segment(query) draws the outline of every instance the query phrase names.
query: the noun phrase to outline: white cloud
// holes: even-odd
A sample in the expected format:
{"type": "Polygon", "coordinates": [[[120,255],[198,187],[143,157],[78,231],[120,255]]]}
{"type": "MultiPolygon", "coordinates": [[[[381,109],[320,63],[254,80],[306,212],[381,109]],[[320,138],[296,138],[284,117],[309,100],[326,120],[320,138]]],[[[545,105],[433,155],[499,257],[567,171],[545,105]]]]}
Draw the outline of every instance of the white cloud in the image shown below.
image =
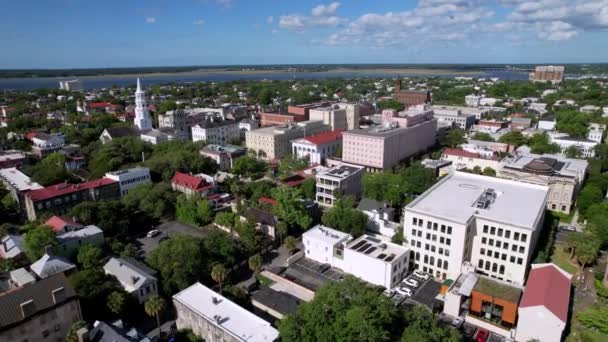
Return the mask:
{"type": "Polygon", "coordinates": [[[203,19],[196,19],[198,20],[194,20],[193,23],[195,25],[203,25],[207,22],[203,19]]]}
{"type": "Polygon", "coordinates": [[[340,6],[340,2],[334,2],[326,5],[318,5],[311,10],[311,15],[294,14],[282,15],[279,19],[279,27],[288,30],[300,33],[310,28],[319,28],[336,27],[347,23],[348,19],[334,15],[340,6]]]}
{"type": "Polygon", "coordinates": [[[146,23],[152,24],[156,23],[156,18],[154,17],[147,17],[145,20],[146,23]]]}
{"type": "Polygon", "coordinates": [[[272,24],[274,21],[274,17],[272,16],[268,16],[266,20],[266,21],[268,24],[272,24]]]}
{"type": "Polygon", "coordinates": [[[216,3],[226,8],[229,8],[233,6],[233,1],[231,0],[215,0],[216,3]]]}
{"type": "Polygon", "coordinates": [[[326,5],[319,5],[313,8],[311,12],[313,16],[330,16],[334,15],[336,11],[341,5],[342,4],[338,2],[334,2],[326,5]]]}

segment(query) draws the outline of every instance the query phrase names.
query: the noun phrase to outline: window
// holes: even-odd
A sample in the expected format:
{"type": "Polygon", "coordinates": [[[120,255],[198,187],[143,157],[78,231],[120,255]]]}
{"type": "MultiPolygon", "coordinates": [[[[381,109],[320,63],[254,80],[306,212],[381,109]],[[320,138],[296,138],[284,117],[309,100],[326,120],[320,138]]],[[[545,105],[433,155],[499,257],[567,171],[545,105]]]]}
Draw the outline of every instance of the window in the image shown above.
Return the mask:
{"type": "Polygon", "coordinates": [[[551,206],[552,210],[556,210],[557,207],[556,204],[552,204],[551,206]]]}
{"type": "Polygon", "coordinates": [[[427,258],[429,258],[428,255],[424,255],[424,263],[427,264],[429,259],[427,258]]]}
{"type": "Polygon", "coordinates": [[[429,248],[429,244],[425,244],[425,250],[427,250],[428,252],[429,248]]]}
{"type": "Polygon", "coordinates": [[[444,261],[443,266],[443,268],[447,270],[448,268],[448,261],[446,261],[448,260],[444,261]]]}
{"type": "Polygon", "coordinates": [[[500,257],[500,253],[495,251],[494,252],[494,258],[498,259],[500,257]]]}
{"type": "Polygon", "coordinates": [[[493,239],[489,239],[489,244],[490,246],[494,246],[494,240],[493,239]]]}
{"type": "Polygon", "coordinates": [[[494,272],[494,273],[498,271],[497,268],[498,270],[498,265],[495,263],[493,263],[492,266],[492,272],[494,272]]]}
{"type": "Polygon", "coordinates": [[[509,239],[510,237],[510,233],[512,233],[508,230],[505,230],[505,238],[509,239]]]}
{"type": "Polygon", "coordinates": [[[499,248],[501,247],[501,242],[497,240],[496,243],[496,247],[499,248]]]}
{"type": "Polygon", "coordinates": [[[437,235],[433,234],[432,236],[432,240],[433,242],[437,241],[437,235]]]}
{"type": "Polygon", "coordinates": [[[486,244],[487,242],[487,241],[486,237],[482,237],[482,244],[486,244]]]}
{"type": "Polygon", "coordinates": [[[431,245],[431,252],[435,252],[436,250],[436,249],[435,245],[431,245]]]}
{"type": "Polygon", "coordinates": [[[480,249],[480,254],[483,255],[485,254],[485,249],[483,248],[480,249]]]}
{"type": "Polygon", "coordinates": [[[442,266],[442,259],[438,259],[437,262],[437,267],[441,268],[442,266]]]}
{"type": "Polygon", "coordinates": [[[435,260],[433,256],[432,257],[431,255],[429,264],[432,266],[434,266],[435,260]]]}
{"type": "Polygon", "coordinates": [[[441,228],[441,233],[445,233],[446,229],[445,228],[447,227],[443,226],[441,228]]]}
{"type": "Polygon", "coordinates": [[[521,242],[526,242],[527,238],[527,235],[526,234],[522,234],[521,237],[521,242]]]}
{"type": "Polygon", "coordinates": [[[504,236],[503,235],[503,229],[501,228],[498,229],[498,234],[496,234],[500,237],[504,236]]]}
{"type": "Polygon", "coordinates": [[[521,258],[517,258],[517,264],[522,265],[523,263],[523,259],[521,258]]]}
{"type": "Polygon", "coordinates": [[[417,235],[417,233],[416,229],[412,229],[412,235],[415,236],[417,235]]]}
{"type": "Polygon", "coordinates": [[[503,253],[501,256],[501,259],[505,261],[506,261],[507,257],[507,255],[503,253]]]}
{"type": "Polygon", "coordinates": [[[445,241],[444,237],[440,237],[440,242],[442,245],[445,241]]]}
{"type": "Polygon", "coordinates": [[[422,227],[424,222],[423,221],[422,219],[418,219],[418,226],[421,227],[422,227]]]}
{"type": "Polygon", "coordinates": [[[486,234],[488,233],[488,227],[489,226],[485,225],[483,227],[483,233],[487,233],[486,234]]]}
{"type": "Polygon", "coordinates": [[[447,245],[451,245],[451,239],[446,239],[446,243],[447,245]]]}
{"type": "Polygon", "coordinates": [[[427,221],[427,229],[431,229],[432,223],[429,221],[427,221]]]}
{"type": "Polygon", "coordinates": [[[519,241],[519,235],[521,235],[517,232],[514,232],[514,239],[515,241],[519,241]]]}
{"type": "Polygon", "coordinates": [[[505,270],[505,269],[504,265],[500,265],[499,272],[499,274],[503,275],[505,270]]]}
{"type": "Polygon", "coordinates": [[[515,261],[516,261],[514,256],[510,256],[510,261],[511,263],[515,263],[515,261]]]}
{"type": "Polygon", "coordinates": [[[429,233],[426,234],[426,239],[429,240],[430,240],[431,236],[431,234],[429,233]]]}
{"type": "Polygon", "coordinates": [[[450,236],[452,232],[452,227],[450,226],[448,226],[447,228],[447,232],[450,236]]]}
{"type": "Polygon", "coordinates": [[[523,253],[522,254],[525,252],[525,248],[523,246],[519,246],[519,253],[523,253]]]}
{"type": "Polygon", "coordinates": [[[412,220],[412,224],[415,225],[417,225],[417,218],[414,217],[412,220]]]}
{"type": "Polygon", "coordinates": [[[508,250],[509,244],[507,243],[503,243],[503,249],[508,250]]]}
{"type": "Polygon", "coordinates": [[[491,262],[487,261],[485,263],[485,270],[488,270],[489,272],[490,268],[490,263],[491,262]]]}
{"type": "Polygon", "coordinates": [[[481,269],[483,268],[483,260],[481,259],[479,259],[478,264],[478,268],[481,269]]]}
{"type": "Polygon", "coordinates": [[[496,228],[495,227],[491,227],[490,232],[491,235],[495,235],[496,231],[496,228]]]}

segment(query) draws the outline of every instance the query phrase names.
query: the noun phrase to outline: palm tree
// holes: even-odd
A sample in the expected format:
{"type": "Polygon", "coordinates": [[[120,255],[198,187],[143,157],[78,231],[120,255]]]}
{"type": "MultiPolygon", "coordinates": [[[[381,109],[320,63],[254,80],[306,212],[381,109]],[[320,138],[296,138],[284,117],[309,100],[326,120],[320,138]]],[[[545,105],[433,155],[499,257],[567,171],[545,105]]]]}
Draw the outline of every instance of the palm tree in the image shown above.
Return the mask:
{"type": "Polygon", "coordinates": [[[248,263],[249,267],[254,273],[258,273],[260,270],[262,266],[263,262],[262,258],[259,254],[255,254],[248,259],[248,263]]]}
{"type": "Polygon", "coordinates": [[[291,252],[296,249],[297,243],[297,239],[292,236],[288,236],[285,240],[285,245],[287,249],[291,252]]]}
{"type": "Polygon", "coordinates": [[[152,295],[154,296],[149,297],[147,301],[145,302],[144,307],[146,314],[152,317],[156,316],[159,333],[159,337],[161,333],[160,317],[160,313],[165,309],[166,305],[165,300],[161,297],[157,295],[152,295]]]}
{"type": "Polygon", "coordinates": [[[211,276],[213,280],[219,284],[220,288],[220,294],[222,291],[222,285],[225,280],[227,271],[226,271],[225,267],[221,264],[217,264],[215,265],[214,265],[211,272],[211,276]]]}
{"type": "Polygon", "coordinates": [[[277,224],[276,229],[277,234],[279,238],[280,245],[284,244],[283,243],[283,236],[285,236],[288,232],[288,227],[287,223],[283,221],[279,221],[277,224]]]}
{"type": "Polygon", "coordinates": [[[123,311],[125,307],[126,299],[127,299],[124,293],[118,291],[114,291],[108,295],[107,300],[107,305],[110,310],[117,315],[120,315],[123,311]]]}

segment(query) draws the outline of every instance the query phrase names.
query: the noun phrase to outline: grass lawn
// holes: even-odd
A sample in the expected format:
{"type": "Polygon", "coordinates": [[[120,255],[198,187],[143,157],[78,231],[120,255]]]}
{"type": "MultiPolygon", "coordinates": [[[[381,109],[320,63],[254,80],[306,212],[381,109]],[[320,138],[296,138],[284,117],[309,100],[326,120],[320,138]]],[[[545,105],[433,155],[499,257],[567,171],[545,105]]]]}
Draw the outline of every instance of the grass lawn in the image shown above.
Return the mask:
{"type": "Polygon", "coordinates": [[[569,215],[559,212],[552,212],[552,214],[556,217],[560,219],[560,222],[570,224],[572,221],[575,211],[573,209],[569,215]]]}
{"type": "Polygon", "coordinates": [[[563,269],[567,272],[574,274],[577,272],[577,267],[574,263],[569,260],[569,253],[565,251],[562,244],[556,243],[552,254],[551,261],[563,269]]]}
{"type": "Polygon", "coordinates": [[[258,281],[262,284],[266,286],[270,286],[274,284],[275,282],[268,278],[260,274],[258,274],[255,276],[258,281]]]}

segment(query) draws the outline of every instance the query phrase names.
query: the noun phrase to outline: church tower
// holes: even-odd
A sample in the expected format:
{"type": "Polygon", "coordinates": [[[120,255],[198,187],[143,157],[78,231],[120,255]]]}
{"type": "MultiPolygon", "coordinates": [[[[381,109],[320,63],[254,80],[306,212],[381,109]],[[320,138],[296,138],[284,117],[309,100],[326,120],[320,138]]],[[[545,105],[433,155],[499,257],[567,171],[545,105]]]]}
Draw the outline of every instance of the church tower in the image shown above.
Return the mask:
{"type": "Polygon", "coordinates": [[[135,118],[134,122],[137,127],[141,130],[147,130],[152,129],[152,123],[149,111],[147,107],[147,103],[145,93],[141,87],[140,80],[138,77],[137,82],[137,89],[135,93],[135,118]]]}

